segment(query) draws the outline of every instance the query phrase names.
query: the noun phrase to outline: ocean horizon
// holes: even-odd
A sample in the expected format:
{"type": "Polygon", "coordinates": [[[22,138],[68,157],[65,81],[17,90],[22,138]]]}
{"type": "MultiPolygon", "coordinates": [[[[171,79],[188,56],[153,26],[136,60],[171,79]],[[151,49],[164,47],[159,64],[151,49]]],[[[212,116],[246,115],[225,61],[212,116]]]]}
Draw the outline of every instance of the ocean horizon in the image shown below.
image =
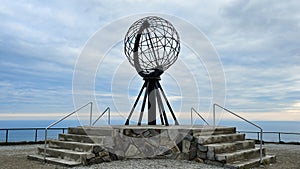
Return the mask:
{"type": "MultiPolygon", "coordinates": [[[[253,121],[254,123],[263,128],[263,132],[279,132],[300,133],[300,121],[253,121]]],[[[0,120],[0,129],[25,128],[45,128],[56,120],[0,120]]],[[[10,130],[8,138],[9,142],[26,141],[35,141],[35,130],[10,130]]],[[[253,126],[247,123],[242,121],[227,120],[223,120],[216,124],[222,126],[229,126],[236,127],[238,131],[250,131],[259,132],[259,130],[253,126]]],[[[54,128],[65,128],[77,126],[87,125],[90,124],[86,121],[81,122],[77,120],[65,120],[53,127],[54,128]]],[[[300,142],[300,135],[281,134],[281,140],[287,142],[300,142]]],[[[269,134],[265,133],[263,137],[263,141],[278,141],[278,134],[269,134]]],[[[58,134],[63,132],[61,130],[49,130],[49,138],[53,138],[56,139],[58,134]]],[[[37,140],[39,141],[44,140],[44,130],[38,130],[37,140]]],[[[6,138],[6,130],[0,130],[0,142],[4,142],[6,138]]],[[[257,133],[247,133],[245,138],[252,139],[257,139],[257,133]]],[[[123,125],[125,121],[121,120],[112,120],[111,123],[113,125],[123,125]]],[[[104,120],[97,125],[108,125],[104,120]]],[[[195,124],[204,124],[197,120],[195,124]]],[[[182,124],[190,124],[186,121],[181,123],[182,124]]]]}

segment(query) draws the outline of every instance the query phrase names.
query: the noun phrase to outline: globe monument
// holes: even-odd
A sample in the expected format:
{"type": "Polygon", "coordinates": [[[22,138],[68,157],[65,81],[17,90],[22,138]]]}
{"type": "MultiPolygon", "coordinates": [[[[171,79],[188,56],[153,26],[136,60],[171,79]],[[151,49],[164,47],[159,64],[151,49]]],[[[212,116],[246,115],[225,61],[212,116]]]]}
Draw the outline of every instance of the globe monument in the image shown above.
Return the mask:
{"type": "Polygon", "coordinates": [[[160,118],[161,124],[168,126],[169,122],[167,118],[166,110],[163,103],[164,100],[173,118],[175,125],[179,124],[163,89],[159,82],[161,75],[177,60],[180,50],[180,40],[178,32],[170,22],[162,18],[155,16],[149,16],[138,20],[131,25],[124,39],[124,52],[130,63],[136,70],[139,75],[143,77],[144,83],[124,125],[129,125],[130,119],[144,90],[145,90],[140,113],[138,121],[138,125],[141,125],[143,116],[144,115],[146,102],[148,107],[148,125],[156,125],[157,123],[156,119],[158,112],[160,118]]]}

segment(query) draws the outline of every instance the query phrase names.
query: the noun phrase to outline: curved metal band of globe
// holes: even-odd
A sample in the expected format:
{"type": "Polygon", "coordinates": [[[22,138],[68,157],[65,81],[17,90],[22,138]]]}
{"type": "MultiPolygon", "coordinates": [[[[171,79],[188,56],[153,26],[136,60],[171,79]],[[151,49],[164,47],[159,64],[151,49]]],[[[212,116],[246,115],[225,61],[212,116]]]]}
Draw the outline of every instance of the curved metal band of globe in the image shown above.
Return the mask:
{"type": "Polygon", "coordinates": [[[154,46],[148,28],[150,25],[148,21],[146,19],[142,24],[142,25],[138,31],[137,34],[135,41],[133,50],[133,54],[134,66],[139,75],[143,77],[159,77],[163,72],[163,70],[161,66],[159,65],[155,50],[154,51],[154,46]],[[149,39],[149,43],[147,43],[147,48],[150,48],[154,57],[154,62],[156,63],[156,67],[151,69],[153,71],[149,73],[142,69],[139,60],[139,55],[138,50],[140,46],[140,42],[143,31],[145,31],[146,29],[146,33],[149,39]]]}
{"type": "Polygon", "coordinates": [[[174,121],[175,125],[179,125],[179,124],[174,113],[168,100],[159,82],[160,78],[158,77],[154,78],[144,78],[145,81],[132,108],[130,113],[125,123],[125,125],[129,125],[130,119],[131,118],[133,113],[144,90],[145,89],[146,89],[143,100],[140,114],[138,122],[138,125],[141,125],[144,112],[147,98],[148,98],[148,125],[156,125],[156,106],[158,106],[161,124],[164,125],[169,126],[169,124],[166,113],[163,103],[161,95],[163,96],[164,100],[165,101],[174,121]]]}

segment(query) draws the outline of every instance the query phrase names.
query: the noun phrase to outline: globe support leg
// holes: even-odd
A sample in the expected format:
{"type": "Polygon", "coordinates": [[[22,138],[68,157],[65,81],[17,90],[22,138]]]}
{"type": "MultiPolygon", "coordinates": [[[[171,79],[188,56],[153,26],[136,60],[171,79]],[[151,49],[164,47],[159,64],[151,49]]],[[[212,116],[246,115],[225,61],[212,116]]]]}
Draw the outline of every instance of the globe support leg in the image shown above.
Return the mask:
{"type": "Polygon", "coordinates": [[[149,83],[147,83],[146,91],[144,97],[143,101],[140,115],[138,123],[139,127],[141,124],[143,115],[146,101],[148,95],[149,98],[149,83]]]}
{"type": "Polygon", "coordinates": [[[143,91],[146,86],[146,82],[145,82],[140,90],[140,91],[136,100],[134,104],[128,117],[125,123],[125,125],[129,125],[129,122],[134,110],[136,107],[141,95],[143,91]]]}
{"type": "Polygon", "coordinates": [[[175,125],[179,125],[179,124],[174,113],[168,100],[167,99],[167,98],[159,82],[157,82],[158,88],[160,89],[163,96],[165,100],[165,102],[166,102],[169,109],[174,120],[175,124],[175,125]]]}
{"type": "Polygon", "coordinates": [[[163,125],[169,126],[169,125],[166,114],[163,104],[161,97],[161,96],[158,89],[156,90],[157,94],[157,99],[158,103],[159,107],[158,105],[160,112],[161,120],[163,125]],[[164,121],[165,123],[162,122],[164,121]]]}

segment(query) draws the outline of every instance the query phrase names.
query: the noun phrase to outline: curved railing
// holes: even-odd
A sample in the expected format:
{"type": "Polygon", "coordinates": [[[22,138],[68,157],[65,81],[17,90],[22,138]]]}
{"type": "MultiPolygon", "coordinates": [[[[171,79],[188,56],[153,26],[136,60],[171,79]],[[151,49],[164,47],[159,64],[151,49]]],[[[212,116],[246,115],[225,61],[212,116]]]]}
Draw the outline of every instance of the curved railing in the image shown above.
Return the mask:
{"type": "Polygon", "coordinates": [[[92,110],[93,102],[90,102],[86,104],[72,112],[58,120],[51,124],[47,127],[45,129],[45,135],[44,152],[44,161],[46,161],[46,153],[47,143],[48,133],[48,129],[49,129],[59,123],[72,115],[76,113],[80,110],[89,105],[90,105],[90,120],[89,125],[90,127],[95,125],[98,120],[107,112],[108,112],[108,123],[110,126],[110,109],[108,106],[101,115],[92,123],[92,117],[93,115],[92,110]]]}
{"type": "Polygon", "coordinates": [[[263,140],[262,142],[263,133],[263,129],[259,126],[252,122],[248,120],[233,112],[217,104],[213,104],[213,126],[215,126],[215,108],[216,106],[228,112],[241,119],[252,125],[256,127],[260,130],[260,163],[264,162],[262,160],[262,146],[263,140]]]}
{"type": "Polygon", "coordinates": [[[192,106],[191,111],[191,125],[193,125],[193,112],[194,112],[207,124],[205,125],[209,125],[209,123],[196,111],[192,106]]]}
{"type": "Polygon", "coordinates": [[[46,153],[47,143],[48,133],[48,129],[54,126],[67,118],[76,113],[80,110],[89,105],[91,105],[90,108],[90,127],[92,123],[92,104],[94,103],[90,102],[86,104],[72,112],[58,120],[49,125],[49,126],[45,128],[45,136],[44,151],[44,161],[46,161],[46,153]]]}
{"type": "Polygon", "coordinates": [[[108,125],[110,125],[110,107],[107,107],[103,112],[103,113],[99,115],[99,116],[92,124],[93,127],[101,117],[107,112],[108,112],[108,125]]]}

